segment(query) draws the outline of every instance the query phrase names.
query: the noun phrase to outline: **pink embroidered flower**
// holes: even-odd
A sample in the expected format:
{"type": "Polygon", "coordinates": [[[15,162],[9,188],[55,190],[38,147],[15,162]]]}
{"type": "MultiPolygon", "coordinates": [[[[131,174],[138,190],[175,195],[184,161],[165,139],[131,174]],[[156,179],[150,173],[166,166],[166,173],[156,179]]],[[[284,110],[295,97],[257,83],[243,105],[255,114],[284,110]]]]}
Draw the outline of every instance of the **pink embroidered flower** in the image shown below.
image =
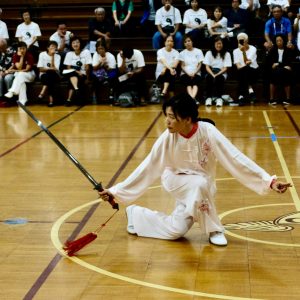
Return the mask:
{"type": "Polygon", "coordinates": [[[211,150],[211,147],[208,139],[202,143],[201,147],[202,157],[200,161],[201,168],[202,167],[204,167],[208,161],[208,155],[211,150]]]}
{"type": "Polygon", "coordinates": [[[200,211],[209,213],[209,204],[207,200],[202,200],[202,201],[199,206],[200,211]]]}

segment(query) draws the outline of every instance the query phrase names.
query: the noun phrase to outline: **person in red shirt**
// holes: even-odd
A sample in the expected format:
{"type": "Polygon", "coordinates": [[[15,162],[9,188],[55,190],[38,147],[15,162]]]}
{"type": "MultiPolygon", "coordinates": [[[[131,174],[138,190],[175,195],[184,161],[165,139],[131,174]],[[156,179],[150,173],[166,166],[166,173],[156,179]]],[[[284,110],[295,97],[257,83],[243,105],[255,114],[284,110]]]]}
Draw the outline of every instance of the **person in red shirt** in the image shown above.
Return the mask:
{"type": "Polygon", "coordinates": [[[35,73],[32,68],[34,64],[34,59],[32,55],[27,51],[27,46],[25,42],[19,42],[17,46],[17,53],[13,57],[13,65],[9,68],[9,72],[14,73],[14,78],[13,83],[11,87],[5,95],[6,98],[11,98],[15,95],[19,96],[19,100],[24,106],[27,101],[26,86],[26,82],[33,82],[35,78],[35,73]]]}

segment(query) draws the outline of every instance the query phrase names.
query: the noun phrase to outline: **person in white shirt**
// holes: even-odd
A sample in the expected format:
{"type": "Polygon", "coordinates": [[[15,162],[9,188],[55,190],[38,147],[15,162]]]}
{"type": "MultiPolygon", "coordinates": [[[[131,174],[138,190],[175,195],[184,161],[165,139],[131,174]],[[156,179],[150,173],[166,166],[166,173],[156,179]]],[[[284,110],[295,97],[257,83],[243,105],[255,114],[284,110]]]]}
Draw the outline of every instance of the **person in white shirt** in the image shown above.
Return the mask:
{"type": "Polygon", "coordinates": [[[233,54],[233,61],[237,68],[238,90],[239,95],[238,99],[239,105],[243,105],[246,99],[251,101],[249,102],[255,102],[256,98],[253,88],[253,84],[256,82],[259,75],[258,73],[259,67],[257,61],[257,50],[253,45],[249,45],[248,36],[246,33],[240,33],[237,37],[238,44],[238,48],[234,49],[233,54]]]}
{"type": "MultiPolygon", "coordinates": [[[[69,90],[68,97],[66,101],[65,105],[68,106],[72,105],[72,98],[74,94],[76,98],[82,94],[85,84],[86,80],[89,79],[92,61],[92,57],[90,51],[86,49],[84,49],[82,39],[76,36],[73,36],[70,41],[71,47],[71,51],[67,53],[64,60],[64,65],[68,68],[62,72],[65,74],[69,80],[69,90]]],[[[82,103],[82,100],[79,101],[82,103]]]]}
{"type": "Polygon", "coordinates": [[[193,47],[193,41],[191,36],[187,35],[184,38],[184,45],[186,49],[181,52],[179,57],[181,64],[181,73],[180,78],[188,93],[195,100],[198,105],[200,103],[196,99],[201,79],[201,68],[204,57],[202,50],[193,47]]]}
{"type": "MultiPolygon", "coordinates": [[[[210,36],[213,40],[216,36],[219,36],[224,39],[229,37],[228,29],[227,26],[228,22],[227,18],[223,16],[223,10],[220,6],[216,6],[214,10],[212,18],[208,19],[207,23],[208,31],[210,35],[210,36]]],[[[230,35],[233,36],[233,35],[234,34],[230,35]]]]}
{"type": "Polygon", "coordinates": [[[58,45],[58,46],[57,50],[59,54],[63,56],[62,59],[64,58],[65,54],[70,51],[70,40],[73,36],[74,35],[71,31],[67,30],[67,26],[65,22],[61,21],[57,23],[57,31],[50,36],[49,40],[51,41],[55,41],[58,45]]]}
{"type": "MultiPolygon", "coordinates": [[[[7,39],[8,41],[9,37],[7,26],[5,22],[4,22],[0,19],[0,38],[5,39],[7,39]]],[[[2,14],[2,10],[0,7],[0,17],[1,19],[2,14]]]]}
{"type": "Polygon", "coordinates": [[[300,50],[300,14],[299,12],[294,20],[293,28],[296,36],[296,42],[298,50],[299,52],[300,50]]]}
{"type": "Polygon", "coordinates": [[[185,34],[189,34],[194,42],[194,46],[197,47],[201,47],[201,42],[205,37],[205,32],[207,25],[207,12],[203,9],[199,7],[199,1],[197,0],[192,0],[191,3],[191,8],[185,11],[184,14],[183,20],[183,24],[185,27],[185,34]]]}
{"type": "Polygon", "coordinates": [[[117,62],[118,70],[120,75],[117,90],[118,88],[118,94],[128,91],[129,88],[137,91],[139,99],[137,104],[143,106],[147,105],[147,84],[144,72],[145,66],[145,62],[143,54],[140,50],[129,47],[124,47],[117,55],[117,62]]]}
{"type": "Polygon", "coordinates": [[[219,107],[223,106],[223,102],[222,95],[224,95],[224,84],[227,77],[227,69],[232,66],[232,62],[230,54],[224,46],[224,42],[220,37],[216,37],[210,50],[206,52],[205,57],[203,63],[205,64],[207,73],[206,78],[206,96],[207,98],[205,104],[207,106],[211,106],[214,98],[216,98],[216,106],[219,107]]]}
{"type": "Polygon", "coordinates": [[[174,49],[174,40],[173,36],[169,35],[165,41],[165,46],[157,51],[157,65],[155,75],[156,79],[158,83],[163,85],[161,95],[162,98],[170,94],[170,96],[174,96],[175,80],[176,82],[177,73],[176,69],[180,61],[179,58],[179,52],[174,49]]]}
{"type": "Polygon", "coordinates": [[[28,52],[30,52],[33,56],[36,62],[39,54],[39,48],[38,39],[41,35],[41,33],[39,25],[31,20],[30,11],[25,9],[22,13],[22,18],[24,22],[18,25],[17,28],[15,36],[18,40],[26,43],[28,48],[28,52]]]}
{"type": "Polygon", "coordinates": [[[285,12],[287,12],[289,7],[290,7],[290,1],[288,0],[268,0],[267,3],[267,4],[269,8],[269,12],[271,16],[272,14],[272,10],[275,5],[277,5],[281,6],[282,10],[285,12]]]}
{"type": "Polygon", "coordinates": [[[42,100],[48,88],[48,94],[49,98],[48,107],[54,107],[54,98],[57,89],[57,85],[60,81],[59,68],[61,59],[60,55],[56,53],[58,47],[57,42],[53,41],[49,41],[47,47],[47,51],[41,52],[39,58],[37,66],[39,70],[40,79],[43,86],[38,98],[42,100]]]}
{"type": "MultiPolygon", "coordinates": [[[[218,215],[214,199],[217,191],[215,184],[217,161],[235,178],[246,187],[263,196],[272,190],[283,194],[292,184],[279,181],[275,175],[270,175],[253,161],[245,155],[235,146],[213,125],[198,118],[198,108],[194,100],[186,92],[175,96],[163,103],[163,110],[165,118],[166,129],[155,142],[150,152],[137,168],[123,181],[98,193],[105,202],[112,198],[121,203],[128,205],[143,195],[154,182],[160,178],[163,187],[176,201],[175,208],[172,213],[168,215],[162,212],[135,205],[130,205],[126,207],[127,221],[127,232],[138,236],[155,238],[167,240],[175,240],[184,236],[196,221],[198,223],[199,233],[208,234],[210,243],[217,246],[226,246],[228,242],[224,234],[224,228],[218,215]]],[[[232,200],[230,196],[226,200],[232,200]]]]}
{"type": "Polygon", "coordinates": [[[175,49],[182,49],[182,35],[179,29],[180,25],[182,22],[180,11],[172,5],[172,0],[162,0],[163,6],[157,10],[155,17],[155,23],[158,31],[153,35],[152,41],[153,49],[160,49],[164,40],[170,35],[174,37],[175,49]]]}

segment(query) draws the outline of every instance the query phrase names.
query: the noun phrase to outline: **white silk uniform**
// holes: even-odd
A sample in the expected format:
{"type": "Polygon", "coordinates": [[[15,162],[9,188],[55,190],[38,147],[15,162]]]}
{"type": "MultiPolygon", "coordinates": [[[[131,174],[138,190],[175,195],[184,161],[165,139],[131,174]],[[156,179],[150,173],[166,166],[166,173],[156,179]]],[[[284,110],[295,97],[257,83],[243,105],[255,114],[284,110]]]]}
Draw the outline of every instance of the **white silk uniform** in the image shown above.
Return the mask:
{"type": "Polygon", "coordinates": [[[259,194],[266,194],[270,189],[270,185],[275,176],[271,176],[254,162],[242,153],[212,124],[205,122],[198,122],[198,129],[190,138],[186,138],[177,133],[171,133],[167,130],[158,138],[149,154],[145,159],[129,176],[126,180],[108,189],[121,203],[127,204],[140,197],[157,178],[161,177],[162,185],[176,200],[175,210],[169,215],[138,206],[134,206],[132,210],[132,219],[135,232],[140,236],[172,240],[181,237],[190,229],[194,222],[198,222],[203,233],[208,233],[216,231],[223,232],[224,230],[216,211],[214,200],[216,189],[215,178],[216,164],[217,160],[234,177],[244,185],[259,194]],[[208,211],[199,208],[204,206],[209,207],[208,211]]]}

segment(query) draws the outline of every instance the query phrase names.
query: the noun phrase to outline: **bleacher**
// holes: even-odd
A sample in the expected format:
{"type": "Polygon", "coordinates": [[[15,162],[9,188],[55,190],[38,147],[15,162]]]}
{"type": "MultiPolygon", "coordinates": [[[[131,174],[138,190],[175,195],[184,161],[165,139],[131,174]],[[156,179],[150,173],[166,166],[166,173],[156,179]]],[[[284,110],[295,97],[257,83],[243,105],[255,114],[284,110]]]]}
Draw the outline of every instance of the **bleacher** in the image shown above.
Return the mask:
{"type": "MultiPolygon", "coordinates": [[[[7,25],[11,39],[14,37],[17,25],[22,22],[20,11],[24,8],[31,7],[32,16],[32,20],[39,24],[43,36],[39,40],[41,51],[45,50],[48,39],[56,30],[56,25],[58,20],[65,20],[69,30],[81,37],[84,41],[88,41],[88,19],[94,16],[94,9],[100,6],[106,8],[106,14],[111,18],[111,12],[112,0],[104,0],[100,1],[92,0],[84,1],[80,0],[32,0],[28,1],[24,0],[16,0],[11,3],[7,1],[0,5],[3,11],[2,15],[2,19],[7,25]]],[[[146,76],[150,87],[154,80],[154,76],[156,64],[156,50],[152,49],[152,38],[143,36],[139,23],[139,21],[143,13],[142,4],[142,0],[134,0],[134,12],[132,17],[135,25],[135,30],[130,36],[119,38],[112,38],[111,51],[115,54],[125,45],[131,44],[132,47],[141,50],[144,55],[146,63],[146,76]]],[[[206,9],[209,17],[216,5],[220,5],[224,9],[231,7],[231,0],[204,0],[200,2],[202,8],[206,9]]],[[[254,45],[258,48],[259,60],[261,64],[264,55],[263,44],[263,31],[253,34],[250,38],[250,44],[254,45]]],[[[236,98],[236,83],[234,66],[226,83],[226,89],[231,96],[236,98]]],[[[39,83],[35,82],[34,84],[30,84],[30,88],[28,89],[29,99],[36,99],[40,88],[39,83]]],[[[260,79],[256,89],[258,98],[265,100],[268,96],[266,92],[267,89],[263,87],[262,80],[260,79]]],[[[173,5],[181,10],[182,16],[187,7],[184,0],[173,0],[173,5]]],[[[261,14],[263,17],[267,15],[268,7],[266,6],[267,0],[261,0],[261,14]]],[[[300,4],[300,0],[292,0],[292,6],[297,13],[300,4]]],[[[297,84],[293,90],[293,95],[299,95],[297,84]]],[[[203,85],[199,89],[202,96],[203,85]]],[[[208,50],[204,47],[203,51],[208,50]]]]}

